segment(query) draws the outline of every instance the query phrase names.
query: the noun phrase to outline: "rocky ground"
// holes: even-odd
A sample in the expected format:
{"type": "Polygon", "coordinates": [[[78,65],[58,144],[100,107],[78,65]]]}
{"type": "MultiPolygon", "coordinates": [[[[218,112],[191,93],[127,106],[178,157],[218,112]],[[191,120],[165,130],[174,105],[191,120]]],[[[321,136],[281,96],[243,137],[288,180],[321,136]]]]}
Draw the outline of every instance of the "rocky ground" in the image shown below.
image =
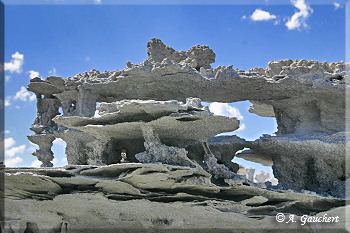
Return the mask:
{"type": "Polygon", "coordinates": [[[195,168],[157,164],[126,163],[106,166],[67,166],[60,168],[5,168],[5,224],[2,232],[182,232],[269,232],[273,230],[277,231],[314,232],[346,232],[345,227],[346,220],[345,211],[350,210],[349,206],[345,206],[345,200],[331,197],[320,196],[314,193],[301,192],[297,193],[290,190],[279,191],[260,188],[248,183],[232,186],[217,186],[210,182],[211,176],[199,166],[195,168]],[[339,217],[337,222],[307,222],[303,224],[303,215],[322,217],[339,217]],[[277,222],[276,213],[284,213],[286,219],[282,222],[277,222]],[[286,222],[292,217],[294,222],[286,222]]]}

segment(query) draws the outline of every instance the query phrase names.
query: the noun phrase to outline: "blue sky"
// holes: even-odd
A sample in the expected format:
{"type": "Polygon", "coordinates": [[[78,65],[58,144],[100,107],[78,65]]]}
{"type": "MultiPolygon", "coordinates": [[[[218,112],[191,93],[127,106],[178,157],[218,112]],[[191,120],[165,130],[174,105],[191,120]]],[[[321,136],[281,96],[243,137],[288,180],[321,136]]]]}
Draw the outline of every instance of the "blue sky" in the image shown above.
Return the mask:
{"type": "MultiPolygon", "coordinates": [[[[216,61],[212,66],[224,65],[246,70],[255,67],[266,68],[268,61],[284,59],[308,59],[332,62],[345,60],[345,9],[344,1],[330,1],[325,4],[317,5],[304,0],[286,1],[281,5],[270,4],[268,0],[256,1],[249,5],[232,4],[220,5],[203,5],[204,1],[196,1],[194,5],[173,4],[169,5],[117,5],[105,0],[79,1],[69,1],[82,4],[76,5],[66,5],[64,0],[21,1],[9,0],[5,2],[5,98],[6,102],[5,113],[5,140],[6,148],[5,153],[7,164],[14,166],[25,166],[38,165],[35,157],[31,155],[35,147],[25,137],[33,133],[29,129],[36,116],[36,105],[33,96],[23,88],[27,86],[31,76],[45,77],[51,75],[66,77],[92,69],[107,70],[123,69],[127,61],[138,64],[147,58],[147,42],[154,37],[160,38],[163,42],[177,50],[186,50],[197,44],[208,45],[216,52],[216,61]],[[27,3],[42,3],[34,5],[21,5],[27,3]]],[[[264,133],[272,134],[277,128],[274,118],[264,118],[248,113],[247,109],[250,104],[246,102],[218,105],[214,109],[217,113],[241,117],[241,121],[245,128],[234,133],[251,141],[264,133]]],[[[64,165],[64,151],[62,141],[54,144],[55,166],[64,165]]]]}

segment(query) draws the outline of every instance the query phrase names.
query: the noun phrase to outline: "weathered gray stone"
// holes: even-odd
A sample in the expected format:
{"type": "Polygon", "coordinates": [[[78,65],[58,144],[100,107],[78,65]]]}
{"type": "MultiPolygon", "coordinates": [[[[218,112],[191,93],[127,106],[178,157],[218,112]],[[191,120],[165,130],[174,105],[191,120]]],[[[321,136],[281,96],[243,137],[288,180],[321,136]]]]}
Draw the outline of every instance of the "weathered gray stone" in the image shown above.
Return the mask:
{"type": "MultiPolygon", "coordinates": [[[[142,125],[151,126],[164,145],[178,147],[180,145],[188,151],[187,156],[198,163],[205,160],[203,155],[210,155],[205,159],[216,162],[211,164],[218,169],[221,161],[232,172],[237,172],[238,166],[230,162],[231,152],[243,145],[234,144],[228,153],[226,149],[213,149],[211,153],[202,153],[196,152],[194,141],[199,141],[199,146],[218,133],[232,131],[238,128],[238,120],[210,115],[206,109],[199,106],[200,100],[208,102],[232,102],[248,100],[253,104],[250,111],[261,116],[276,118],[278,129],[275,137],[262,139],[244,145],[254,150],[256,159],[259,155],[267,163],[273,162],[274,174],[279,180],[280,187],[291,188],[299,190],[306,189],[325,194],[344,196],[344,192],[339,189],[345,181],[344,161],[345,157],[345,137],[341,136],[345,131],[345,82],[348,78],[349,64],[342,62],[332,63],[302,60],[285,60],[269,62],[267,68],[253,68],[247,71],[221,66],[213,68],[209,65],[215,61],[215,55],[209,47],[196,45],[187,51],[176,51],[158,39],[152,39],[147,46],[148,59],[138,65],[128,62],[123,70],[101,72],[94,70],[66,78],[52,76],[42,80],[34,77],[27,88],[38,96],[38,115],[31,129],[38,135],[51,135],[66,139],[70,164],[108,164],[122,161],[121,153],[124,149],[130,162],[136,161],[135,155],[146,150],[143,145],[142,125]],[[101,117],[93,117],[96,107],[96,102],[107,102],[99,107],[101,117]],[[80,140],[78,135],[83,132],[90,137],[99,139],[80,140]],[[196,97],[185,104],[175,101],[184,101],[189,97],[196,97]],[[76,133],[78,139],[72,143],[72,136],[65,136],[76,133]],[[63,111],[63,116],[57,116],[59,106],[63,111]]],[[[52,136],[48,136],[42,143],[38,155],[47,167],[53,156],[47,147],[52,136]]],[[[218,144],[218,148],[227,146],[218,144]]]]}
{"type": "Polygon", "coordinates": [[[246,160],[264,165],[265,166],[272,166],[273,164],[272,157],[268,154],[258,154],[252,150],[245,150],[235,154],[236,157],[245,159],[246,160]]]}
{"type": "Polygon", "coordinates": [[[160,63],[164,61],[164,59],[169,59],[178,63],[183,62],[190,63],[192,67],[198,70],[202,67],[205,69],[209,69],[211,68],[210,64],[215,62],[215,53],[207,46],[202,46],[198,45],[194,46],[186,52],[184,51],[177,52],[172,48],[168,46],[164,45],[162,41],[154,37],[147,45],[147,52],[149,56],[149,60],[156,62],[160,62],[160,63]]]}
{"type": "Polygon", "coordinates": [[[235,177],[237,175],[231,171],[224,165],[223,164],[219,164],[217,160],[213,154],[209,153],[210,154],[205,154],[204,158],[204,162],[205,168],[210,174],[212,174],[215,179],[223,178],[226,179],[230,179],[235,177]]]}
{"type": "Polygon", "coordinates": [[[5,196],[12,199],[24,199],[29,198],[41,200],[50,199],[59,194],[63,189],[56,183],[50,179],[44,176],[35,176],[32,174],[22,174],[18,173],[16,174],[6,175],[5,180],[7,189],[5,191],[5,196]]]}
{"type": "Polygon", "coordinates": [[[31,154],[37,157],[40,162],[42,162],[42,167],[51,167],[54,165],[50,162],[54,159],[53,153],[51,150],[51,148],[53,144],[52,143],[55,139],[55,137],[51,134],[35,134],[37,135],[32,135],[28,136],[28,139],[33,143],[38,145],[39,146],[39,150],[37,150],[31,154]]]}
{"type": "Polygon", "coordinates": [[[187,156],[187,151],[182,148],[170,147],[162,144],[157,134],[154,133],[151,126],[143,126],[141,127],[145,141],[144,143],[146,151],[135,155],[136,159],[143,163],[159,163],[175,165],[196,166],[196,164],[190,160],[187,156]]]}
{"type": "Polygon", "coordinates": [[[254,177],[255,169],[254,169],[250,167],[248,168],[246,168],[246,172],[248,181],[252,183],[254,182],[254,177]]]}
{"type": "Polygon", "coordinates": [[[157,231],[184,232],[192,232],[200,230],[206,232],[230,232],[238,230],[246,232],[255,232],[262,229],[269,231],[277,228],[284,230],[300,232],[319,232],[321,228],[327,231],[344,231],[346,222],[345,211],[349,206],[345,206],[345,200],[305,193],[297,193],[290,191],[273,191],[247,185],[238,185],[227,187],[216,186],[210,182],[210,175],[199,167],[195,168],[157,164],[146,164],[127,163],[107,166],[68,166],[61,168],[41,168],[37,169],[23,168],[5,168],[5,223],[2,227],[2,232],[153,232],[157,231]],[[305,215],[322,217],[326,214],[330,217],[339,216],[339,222],[331,224],[311,223],[301,226],[300,216],[305,215]],[[286,214],[286,220],[282,223],[277,222],[275,216],[279,212],[286,214]],[[285,224],[290,214],[295,214],[295,224],[285,224]],[[70,173],[73,177],[60,177],[66,173],[70,173]]]}
{"type": "MultiPolygon", "coordinates": [[[[72,116],[63,117],[59,116],[53,119],[58,123],[75,130],[81,131],[97,139],[91,140],[87,143],[80,143],[80,148],[84,145],[85,149],[84,156],[80,156],[76,146],[74,148],[73,152],[77,154],[79,158],[84,157],[87,164],[94,164],[98,165],[116,163],[121,161],[120,151],[125,150],[126,154],[131,154],[130,161],[138,160],[144,163],[153,163],[158,162],[177,165],[196,166],[187,156],[187,151],[183,148],[179,148],[165,145],[161,141],[166,141],[180,145],[185,147],[195,141],[203,142],[221,132],[236,130],[239,126],[239,122],[237,119],[213,115],[207,108],[203,108],[200,104],[200,99],[188,98],[186,104],[176,101],[138,101],[136,100],[108,103],[102,103],[98,109],[100,116],[90,118],[86,117],[72,116]],[[129,152],[135,148],[135,144],[125,144],[118,151],[114,148],[120,144],[120,140],[144,142],[144,150],[134,153],[129,152]]],[[[234,165],[230,160],[233,158],[233,154],[228,160],[223,152],[222,160],[227,166],[234,165]]],[[[224,165],[215,165],[210,159],[211,172],[220,167],[225,170],[224,165]]],[[[214,175],[215,179],[219,177],[220,172],[214,175]]],[[[204,165],[201,158],[199,165],[204,165]]],[[[234,177],[232,173],[229,177],[225,176],[224,178],[234,177]]],[[[66,138],[63,133],[62,138],[66,138]]],[[[67,144],[72,144],[72,142],[67,142],[67,144]]],[[[203,158],[204,154],[199,155],[203,158]]],[[[73,142],[75,145],[79,142],[73,142]]],[[[71,152],[70,146],[67,146],[71,152]]],[[[72,134],[72,131],[67,132],[72,134]]]]}
{"type": "Polygon", "coordinates": [[[253,104],[249,107],[248,111],[251,113],[253,113],[263,117],[275,117],[275,114],[273,106],[263,103],[262,103],[258,101],[249,101],[253,104]]]}
{"type": "Polygon", "coordinates": [[[55,117],[54,121],[67,127],[88,133],[98,138],[138,139],[143,138],[141,126],[146,125],[152,126],[161,139],[182,139],[204,141],[222,132],[227,132],[235,130],[239,127],[239,121],[235,118],[230,118],[222,116],[215,116],[204,108],[192,108],[193,101],[189,98],[190,106],[176,101],[138,101],[136,100],[117,102],[109,104],[101,104],[100,111],[101,116],[89,118],[76,116],[68,117],[63,117],[59,116],[55,117]]]}
{"type": "MultiPolygon", "coordinates": [[[[334,184],[335,181],[344,182],[346,177],[345,168],[345,134],[337,133],[339,134],[330,136],[323,134],[314,134],[312,138],[310,135],[297,136],[293,135],[287,135],[275,137],[267,136],[261,138],[253,143],[251,147],[255,151],[272,158],[274,175],[279,180],[279,185],[286,189],[303,190],[303,189],[325,194],[330,194],[329,190],[339,190],[334,184]]],[[[337,196],[344,197],[346,191],[342,189],[342,192],[338,192],[337,196]]]]}
{"type": "MultiPolygon", "coordinates": [[[[234,173],[238,172],[239,165],[232,162],[236,152],[242,149],[248,145],[248,142],[236,136],[219,136],[208,139],[208,146],[211,154],[216,158],[218,163],[225,165],[228,168],[234,173]]],[[[204,149],[202,144],[197,142],[191,142],[183,147],[189,152],[188,157],[193,160],[200,164],[204,161],[204,156],[206,153],[204,149]]]]}

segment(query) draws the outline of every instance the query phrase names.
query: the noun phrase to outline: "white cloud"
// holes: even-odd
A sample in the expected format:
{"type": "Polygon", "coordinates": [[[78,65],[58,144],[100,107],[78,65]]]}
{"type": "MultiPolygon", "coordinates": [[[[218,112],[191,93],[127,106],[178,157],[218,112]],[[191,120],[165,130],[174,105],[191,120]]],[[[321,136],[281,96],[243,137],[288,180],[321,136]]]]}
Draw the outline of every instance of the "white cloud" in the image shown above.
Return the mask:
{"type": "Polygon", "coordinates": [[[5,107],[8,106],[12,105],[11,104],[10,99],[10,97],[6,97],[5,102],[5,107]]]}
{"type": "Polygon", "coordinates": [[[244,20],[247,18],[246,14],[245,16],[244,14],[241,19],[244,20]]]}
{"type": "Polygon", "coordinates": [[[240,123],[240,127],[235,131],[241,131],[245,129],[245,124],[243,123],[241,125],[240,123]]]}
{"type": "Polygon", "coordinates": [[[57,158],[53,158],[52,162],[54,166],[56,163],[58,163],[58,162],[57,158]]]}
{"type": "Polygon", "coordinates": [[[7,75],[5,77],[5,82],[8,82],[10,80],[11,76],[7,75]]]}
{"type": "Polygon", "coordinates": [[[101,0],[94,0],[93,3],[96,4],[101,4],[101,0]]]}
{"type": "Polygon", "coordinates": [[[222,103],[212,102],[209,107],[210,111],[216,115],[221,115],[231,117],[235,117],[240,120],[244,119],[243,118],[243,117],[238,109],[226,103],[222,103]]]}
{"type": "MultiPolygon", "coordinates": [[[[24,86],[21,86],[20,90],[14,95],[16,96],[7,96],[5,99],[5,107],[8,106],[10,106],[14,100],[20,100],[25,102],[28,101],[34,101],[36,99],[36,95],[34,93],[30,93],[24,86]]],[[[17,106],[15,108],[19,109],[21,107],[17,106]]]]}
{"type": "Polygon", "coordinates": [[[254,21],[266,21],[276,19],[276,16],[272,14],[269,13],[269,12],[261,10],[262,9],[256,9],[250,17],[251,20],[254,21]]]}
{"type": "Polygon", "coordinates": [[[31,167],[41,167],[39,166],[43,163],[41,162],[37,159],[35,160],[31,163],[31,167]]]}
{"type": "Polygon", "coordinates": [[[4,132],[5,134],[9,134],[11,132],[9,130],[5,130],[4,132]]]}
{"type": "Polygon", "coordinates": [[[16,147],[12,147],[8,149],[5,149],[5,156],[12,157],[16,155],[16,154],[20,154],[25,152],[25,145],[23,145],[16,147]]]}
{"type": "MultiPolygon", "coordinates": [[[[37,159],[35,160],[31,163],[32,168],[33,167],[41,167],[39,166],[43,163],[41,162],[37,159]]],[[[58,162],[58,161],[55,157],[52,161],[53,165],[57,164],[58,162]]]]}
{"type": "Polygon", "coordinates": [[[85,56],[85,61],[90,61],[90,57],[88,55],[86,58],[85,56]]]}
{"type": "MultiPolygon", "coordinates": [[[[18,99],[25,102],[29,100],[30,101],[34,101],[36,98],[35,94],[28,91],[26,89],[23,85],[14,97],[14,100],[18,100],[18,99]]],[[[6,103],[5,104],[6,106],[6,103]]]]}
{"type": "Polygon", "coordinates": [[[16,142],[15,141],[11,136],[10,138],[6,138],[4,142],[5,150],[5,165],[11,167],[13,167],[22,162],[24,160],[20,157],[10,158],[7,157],[13,157],[18,154],[24,153],[25,151],[25,145],[23,145],[16,147],[12,147],[14,146],[16,142]]]}
{"type": "Polygon", "coordinates": [[[33,146],[29,148],[28,147],[27,152],[32,152],[36,150],[37,149],[33,146]]]}
{"type": "Polygon", "coordinates": [[[5,145],[5,149],[12,147],[15,143],[15,141],[11,136],[10,138],[6,138],[4,143],[5,145]]]}
{"type": "Polygon", "coordinates": [[[36,77],[39,77],[39,72],[32,70],[31,70],[26,73],[30,73],[29,74],[30,79],[32,79],[36,77]]]}
{"type": "Polygon", "coordinates": [[[5,71],[9,71],[11,73],[20,73],[22,72],[22,68],[24,61],[24,55],[18,52],[15,53],[11,55],[12,58],[10,62],[5,62],[5,71]]]}
{"type": "Polygon", "coordinates": [[[59,145],[60,146],[64,146],[65,147],[66,146],[66,142],[60,138],[56,138],[53,142],[53,144],[59,145]]]}
{"type": "Polygon", "coordinates": [[[36,100],[36,95],[35,94],[31,94],[29,97],[29,101],[33,101],[36,100]]]}
{"type": "Polygon", "coordinates": [[[5,165],[8,167],[15,167],[17,164],[22,162],[23,160],[23,159],[19,157],[14,157],[16,158],[5,159],[5,165]]]}
{"type": "Polygon", "coordinates": [[[55,67],[54,67],[50,70],[49,70],[48,74],[54,76],[58,75],[57,74],[57,71],[55,67]]]}
{"type": "Polygon", "coordinates": [[[291,0],[291,2],[299,11],[294,13],[294,15],[285,23],[286,27],[290,30],[299,29],[299,31],[301,27],[306,28],[308,27],[306,21],[309,17],[312,14],[313,10],[310,6],[305,3],[305,0],[291,0]]]}
{"type": "Polygon", "coordinates": [[[340,4],[336,2],[334,2],[333,4],[334,6],[335,11],[336,10],[340,8],[342,8],[344,7],[340,4]]]}

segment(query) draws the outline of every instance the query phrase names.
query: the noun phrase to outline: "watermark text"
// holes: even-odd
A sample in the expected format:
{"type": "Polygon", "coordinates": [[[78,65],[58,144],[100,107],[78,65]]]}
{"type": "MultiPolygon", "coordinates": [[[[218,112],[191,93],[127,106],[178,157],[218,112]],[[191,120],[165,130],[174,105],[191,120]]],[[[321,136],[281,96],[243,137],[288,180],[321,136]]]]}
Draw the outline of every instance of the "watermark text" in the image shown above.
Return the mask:
{"type": "Polygon", "coordinates": [[[325,214],[322,216],[315,216],[303,215],[300,217],[293,214],[291,214],[287,217],[286,215],[282,213],[278,213],[276,216],[276,221],[282,223],[282,222],[287,223],[301,222],[301,225],[305,225],[307,223],[336,223],[340,221],[340,220],[339,216],[329,216],[326,214],[325,214]]]}

